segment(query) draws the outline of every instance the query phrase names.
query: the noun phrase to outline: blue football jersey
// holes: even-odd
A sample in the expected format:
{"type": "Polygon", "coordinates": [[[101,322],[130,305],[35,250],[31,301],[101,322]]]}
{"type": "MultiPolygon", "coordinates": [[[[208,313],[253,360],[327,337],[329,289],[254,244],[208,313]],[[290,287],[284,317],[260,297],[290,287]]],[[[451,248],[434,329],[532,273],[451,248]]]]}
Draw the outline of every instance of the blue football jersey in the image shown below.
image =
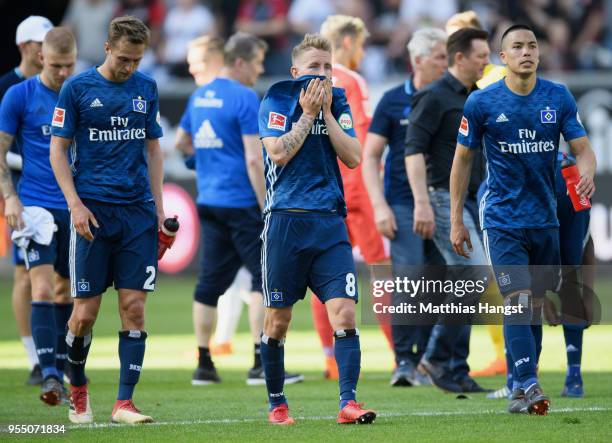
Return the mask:
{"type": "Polygon", "coordinates": [[[231,79],[220,77],[199,88],[191,95],[185,112],[179,125],[191,135],[195,154],[198,193],[197,204],[224,207],[245,207],[257,205],[257,198],[248,177],[242,135],[258,135],[257,119],[259,104],[259,99],[254,91],[231,79]]]}
{"type": "Polygon", "coordinates": [[[154,80],[136,71],[126,82],[112,82],[104,78],[96,68],[92,68],[64,82],[52,120],[52,135],[73,139],[71,156],[74,180],[77,192],[80,197],[108,203],[127,204],[152,200],[146,157],[146,139],[155,139],[163,136],[160,124],[157,87],[154,80]]]}
{"type": "Polygon", "coordinates": [[[385,93],[376,107],[369,131],[384,137],[387,139],[389,149],[384,166],[384,186],[385,198],[389,204],[410,204],[413,198],[406,171],[404,154],[406,131],[409,121],[408,117],[412,108],[411,100],[415,90],[412,79],[408,79],[405,83],[390,90],[385,93]]]}
{"type": "MultiPolygon", "coordinates": [[[[342,182],[336,153],[331,143],[323,116],[321,111],[315,119],[310,132],[297,154],[285,166],[278,166],[264,153],[267,192],[264,212],[278,210],[297,209],[326,212],[336,212],[346,216],[346,207],[342,182]]],[[[303,112],[299,102],[300,90],[306,87],[315,76],[304,76],[294,80],[281,81],[272,85],[265,95],[259,110],[259,133],[261,138],[272,137],[279,137],[291,130],[293,124],[299,120],[303,112]]],[[[333,87],[332,112],[342,128],[349,136],[355,137],[350,109],[343,89],[333,87]]]]}
{"type": "Polygon", "coordinates": [[[556,211],[555,173],[557,169],[557,154],[561,134],[568,141],[585,136],[586,132],[579,120],[575,100],[565,86],[538,78],[534,89],[528,96],[521,96],[510,91],[503,79],[484,89],[471,94],[466,103],[458,134],[458,143],[473,149],[480,148],[483,141],[485,155],[487,159],[487,190],[479,203],[484,228],[550,228],[558,226],[556,211]]]}
{"type": "Polygon", "coordinates": [[[58,93],[44,85],[38,75],[11,87],[4,96],[0,110],[0,130],[14,136],[20,148],[23,161],[23,169],[18,191],[19,197],[23,205],[32,206],[38,206],[54,209],[65,209],[67,205],[61,190],[58,185],[51,167],[49,157],[49,150],[51,135],[51,122],[54,110],[58,97],[58,93]]]}

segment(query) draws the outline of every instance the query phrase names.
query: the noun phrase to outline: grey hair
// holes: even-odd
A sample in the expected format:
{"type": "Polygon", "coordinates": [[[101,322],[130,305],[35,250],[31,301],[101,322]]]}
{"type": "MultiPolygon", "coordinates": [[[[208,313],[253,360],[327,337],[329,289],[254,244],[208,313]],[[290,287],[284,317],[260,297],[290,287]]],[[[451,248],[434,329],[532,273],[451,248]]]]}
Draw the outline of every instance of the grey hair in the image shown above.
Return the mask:
{"type": "Polygon", "coordinates": [[[414,68],[416,61],[416,57],[430,55],[434,47],[439,43],[446,43],[447,39],[446,33],[442,29],[428,27],[420,29],[415,32],[414,33],[407,46],[409,53],[411,63],[414,68]]]}

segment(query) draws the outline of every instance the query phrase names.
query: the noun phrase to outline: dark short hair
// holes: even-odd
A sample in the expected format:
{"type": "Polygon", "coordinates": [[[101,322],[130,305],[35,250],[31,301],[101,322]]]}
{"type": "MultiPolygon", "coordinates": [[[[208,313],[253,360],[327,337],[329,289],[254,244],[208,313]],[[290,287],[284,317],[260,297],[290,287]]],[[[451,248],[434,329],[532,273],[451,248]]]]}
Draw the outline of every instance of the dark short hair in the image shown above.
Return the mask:
{"type": "Polygon", "coordinates": [[[253,35],[243,32],[237,32],[231,36],[225,44],[224,53],[224,60],[226,65],[230,66],[234,64],[237,59],[242,59],[248,62],[252,61],[256,56],[258,50],[266,51],[268,47],[267,43],[263,40],[253,35]]]}
{"type": "Polygon", "coordinates": [[[472,28],[463,28],[450,35],[447,41],[448,65],[453,67],[454,63],[454,58],[456,54],[460,52],[466,55],[470,54],[472,50],[472,40],[488,40],[488,33],[483,30],[472,28]]]}
{"type": "Polygon", "coordinates": [[[149,30],[145,24],[138,18],[131,16],[122,16],[114,19],[110,22],[108,32],[108,43],[112,46],[116,46],[116,45],[122,37],[126,37],[131,44],[143,44],[147,45],[149,42],[149,30]]]}
{"type": "Polygon", "coordinates": [[[503,46],[503,42],[507,35],[513,32],[519,30],[526,30],[531,32],[535,34],[534,30],[529,26],[525,24],[514,24],[504,31],[501,38],[501,43],[503,46]]]}

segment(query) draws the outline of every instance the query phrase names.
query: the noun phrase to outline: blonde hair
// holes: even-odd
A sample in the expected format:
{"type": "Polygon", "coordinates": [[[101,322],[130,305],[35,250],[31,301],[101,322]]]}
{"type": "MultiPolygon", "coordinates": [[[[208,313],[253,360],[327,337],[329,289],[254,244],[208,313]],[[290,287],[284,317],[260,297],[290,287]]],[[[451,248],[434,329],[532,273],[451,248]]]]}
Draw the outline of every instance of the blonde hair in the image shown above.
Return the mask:
{"type": "Polygon", "coordinates": [[[293,48],[291,56],[292,63],[295,63],[295,60],[303,53],[310,49],[315,49],[325,51],[331,53],[332,47],[330,41],[319,34],[309,34],[307,33],[299,44],[293,48]]]}
{"type": "Polygon", "coordinates": [[[68,54],[76,51],[76,41],[74,36],[68,27],[55,27],[48,31],[44,38],[42,46],[43,51],[51,50],[56,53],[63,54],[68,54]]]}
{"type": "Polygon", "coordinates": [[[222,38],[204,35],[190,41],[188,45],[188,49],[198,49],[202,48],[208,51],[216,52],[223,55],[225,42],[222,38]]]}
{"type": "Polygon", "coordinates": [[[321,26],[321,35],[330,41],[334,49],[341,47],[343,38],[348,35],[354,38],[361,36],[366,38],[370,35],[362,19],[358,17],[343,15],[330,15],[321,26]]]}
{"type": "Polygon", "coordinates": [[[445,28],[447,34],[450,34],[449,30],[456,30],[464,28],[468,28],[483,29],[482,25],[475,11],[471,10],[466,11],[455,14],[448,19],[446,23],[445,28]]]}

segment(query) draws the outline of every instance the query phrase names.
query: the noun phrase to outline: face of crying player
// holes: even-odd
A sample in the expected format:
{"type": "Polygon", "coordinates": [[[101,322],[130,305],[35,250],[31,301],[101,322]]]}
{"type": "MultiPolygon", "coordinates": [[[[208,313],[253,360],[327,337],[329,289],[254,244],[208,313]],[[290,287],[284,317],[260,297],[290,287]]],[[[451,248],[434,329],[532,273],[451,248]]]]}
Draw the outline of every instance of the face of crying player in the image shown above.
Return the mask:
{"type": "Polygon", "coordinates": [[[321,49],[309,48],[297,56],[290,71],[293,78],[297,78],[306,75],[313,75],[324,76],[331,79],[332,73],[332,60],[331,53],[321,49]]]}

